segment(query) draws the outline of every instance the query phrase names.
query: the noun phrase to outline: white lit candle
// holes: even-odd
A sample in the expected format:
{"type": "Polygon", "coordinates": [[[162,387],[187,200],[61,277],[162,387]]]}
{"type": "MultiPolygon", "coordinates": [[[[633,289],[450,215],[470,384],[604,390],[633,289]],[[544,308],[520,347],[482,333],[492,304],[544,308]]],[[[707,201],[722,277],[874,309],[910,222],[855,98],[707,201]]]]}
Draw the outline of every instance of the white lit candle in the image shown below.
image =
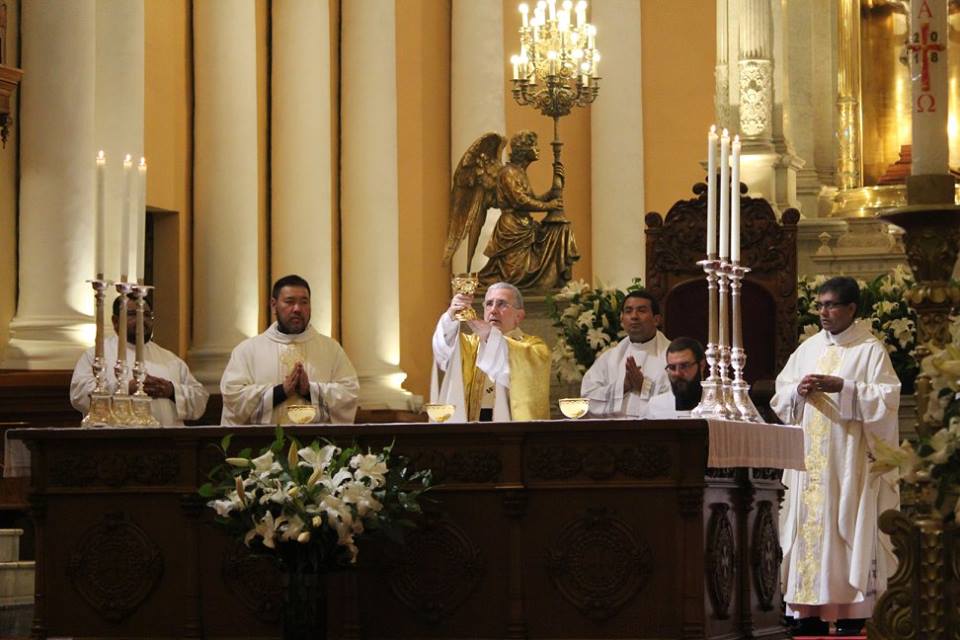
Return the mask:
{"type": "Polygon", "coordinates": [[[730,223],[729,200],[730,191],[729,186],[729,149],[730,139],[727,129],[723,129],[720,141],[720,198],[719,231],[720,236],[719,245],[719,257],[723,260],[729,258],[729,241],[730,223]]]}
{"type": "Polygon", "coordinates": [[[595,49],[595,44],[596,28],[591,24],[586,25],[587,43],[587,49],[595,49]]]}
{"type": "Polygon", "coordinates": [[[731,235],[730,240],[731,244],[730,257],[732,262],[738,263],[740,258],[740,159],[741,143],[737,134],[732,142],[731,177],[730,193],[731,201],[731,217],[730,221],[731,227],[731,235]]]}
{"type": "Polygon", "coordinates": [[[708,134],[708,150],[707,159],[708,169],[707,182],[708,186],[707,195],[707,256],[715,256],[717,251],[716,186],[717,181],[716,174],[716,164],[717,142],[716,126],[712,125],[708,134]]]}
{"type": "Polygon", "coordinates": [[[525,3],[521,3],[519,6],[519,11],[521,15],[522,19],[522,27],[526,29],[529,25],[528,16],[529,6],[525,3]]]}
{"type": "Polygon", "coordinates": [[[143,282],[145,277],[144,262],[145,264],[145,229],[146,223],[145,219],[146,215],[145,210],[146,181],[147,167],[145,158],[141,157],[138,167],[138,192],[137,207],[135,214],[137,233],[136,253],[137,259],[137,274],[138,281],[143,282]]]}
{"type": "Polygon", "coordinates": [[[599,51],[594,50],[592,58],[592,70],[591,74],[594,78],[598,77],[598,72],[599,62],[601,58],[599,51]]]}
{"type": "Polygon", "coordinates": [[[513,55],[510,60],[512,65],[512,79],[515,81],[519,79],[519,58],[517,55],[513,55]]]}
{"type": "Polygon", "coordinates": [[[96,158],[96,192],[95,215],[95,261],[96,277],[102,280],[105,276],[105,235],[106,231],[105,216],[105,173],[106,161],[104,151],[100,149],[96,158]]]}
{"type": "Polygon", "coordinates": [[[130,272],[130,227],[132,203],[133,173],[133,165],[132,158],[128,153],[123,160],[123,174],[124,184],[121,214],[121,241],[120,272],[122,281],[127,283],[130,272]]]}
{"type": "Polygon", "coordinates": [[[586,21],[585,17],[586,9],[587,4],[585,0],[580,0],[576,6],[576,12],[577,26],[583,26],[586,21]]]}
{"type": "Polygon", "coordinates": [[[549,75],[556,75],[557,63],[557,52],[552,50],[548,52],[547,56],[548,58],[548,71],[549,75]]]}
{"type": "Polygon", "coordinates": [[[549,15],[549,20],[552,22],[556,20],[556,0],[548,0],[547,4],[549,15]]]}

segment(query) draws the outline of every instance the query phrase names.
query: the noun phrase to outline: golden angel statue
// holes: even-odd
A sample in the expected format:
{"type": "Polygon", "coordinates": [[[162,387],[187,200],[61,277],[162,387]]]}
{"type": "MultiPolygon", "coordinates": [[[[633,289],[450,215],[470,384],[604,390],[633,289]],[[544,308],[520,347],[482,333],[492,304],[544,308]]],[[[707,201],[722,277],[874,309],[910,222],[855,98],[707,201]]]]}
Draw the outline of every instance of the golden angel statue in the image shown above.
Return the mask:
{"type": "Polygon", "coordinates": [[[517,133],[510,140],[509,161],[502,165],[499,159],[506,140],[498,133],[487,133],[474,142],[463,156],[454,174],[451,196],[451,216],[443,263],[448,264],[463,239],[467,238],[467,272],[475,253],[488,207],[501,208],[501,213],[484,253],[489,260],[479,273],[480,283],[487,285],[501,281],[511,283],[523,290],[542,291],[559,288],[572,278],[571,265],[580,258],[570,223],[564,216],[562,195],[564,179],[563,165],[555,161],[552,187],[539,197],[533,191],[525,169],[540,156],[536,132],[525,130],[517,133]],[[532,217],[533,212],[546,212],[545,217],[539,221],[532,217]]]}

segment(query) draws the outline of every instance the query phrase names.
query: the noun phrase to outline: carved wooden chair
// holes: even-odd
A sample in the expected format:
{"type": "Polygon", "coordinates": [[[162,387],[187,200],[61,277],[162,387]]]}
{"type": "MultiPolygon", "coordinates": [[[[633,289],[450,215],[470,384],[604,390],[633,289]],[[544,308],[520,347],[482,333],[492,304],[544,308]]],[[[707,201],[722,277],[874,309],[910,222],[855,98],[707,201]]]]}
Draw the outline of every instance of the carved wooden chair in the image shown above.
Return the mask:
{"type": "MultiPolygon", "coordinates": [[[[797,345],[797,261],[796,240],[799,212],[792,208],[786,210],[779,221],[767,200],[744,196],[747,187],[741,183],[741,263],[751,269],[743,281],[742,294],[742,327],[747,359],[744,375],[753,388],[758,406],[767,404],[773,392],[773,381],[797,345]]],[[[664,217],[655,211],[646,214],[646,287],[660,301],[664,333],[669,337],[690,336],[706,344],[708,323],[706,283],[702,269],[696,262],[704,258],[706,249],[706,184],[696,183],[692,190],[696,197],[676,202],[664,217]]]]}

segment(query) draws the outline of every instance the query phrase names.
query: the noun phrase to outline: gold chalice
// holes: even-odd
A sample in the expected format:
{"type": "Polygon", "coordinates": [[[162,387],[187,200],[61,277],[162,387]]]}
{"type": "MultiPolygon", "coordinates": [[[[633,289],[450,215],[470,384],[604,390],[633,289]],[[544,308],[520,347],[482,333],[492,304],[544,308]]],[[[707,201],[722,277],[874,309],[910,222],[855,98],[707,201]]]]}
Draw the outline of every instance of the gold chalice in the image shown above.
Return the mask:
{"type": "MultiPolygon", "coordinates": [[[[479,282],[477,273],[458,273],[453,276],[451,283],[454,294],[473,295],[479,286],[479,282]]],[[[456,320],[465,321],[477,318],[476,312],[471,308],[460,311],[455,314],[456,320]]]]}
{"type": "Polygon", "coordinates": [[[429,418],[433,422],[441,423],[450,419],[455,411],[454,405],[450,404],[440,404],[428,403],[423,405],[423,406],[427,413],[429,418]]]}
{"type": "Polygon", "coordinates": [[[317,417],[317,408],[311,405],[303,404],[294,404],[287,407],[287,416],[292,423],[300,425],[310,423],[317,417]]]}
{"type": "Polygon", "coordinates": [[[563,415],[569,418],[576,419],[585,415],[589,409],[589,402],[587,398],[578,397],[576,398],[562,398],[558,400],[559,407],[563,415]]]}

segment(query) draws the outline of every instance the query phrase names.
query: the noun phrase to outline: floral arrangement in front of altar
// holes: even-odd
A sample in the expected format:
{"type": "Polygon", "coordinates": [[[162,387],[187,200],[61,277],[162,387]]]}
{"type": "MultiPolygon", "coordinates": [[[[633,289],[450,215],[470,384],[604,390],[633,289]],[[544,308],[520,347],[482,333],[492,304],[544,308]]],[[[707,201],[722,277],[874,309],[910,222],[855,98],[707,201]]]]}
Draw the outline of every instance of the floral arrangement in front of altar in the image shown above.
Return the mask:
{"type": "Polygon", "coordinates": [[[216,521],[248,545],[283,556],[283,547],[310,547],[320,568],[329,569],[354,563],[358,553],[356,538],[368,531],[379,531],[395,538],[402,537],[402,528],[414,526],[407,516],[420,512],[419,496],[431,486],[430,470],[414,471],[405,459],[393,454],[393,444],[377,452],[364,452],[356,445],[344,448],[316,440],[304,446],[277,427],[274,442],[254,456],[249,448],[230,456],[231,433],[219,443],[225,461],[209,473],[211,481],[200,488],[199,493],[216,512],[216,521]]]}
{"type": "Polygon", "coordinates": [[[627,292],[642,289],[642,281],[635,277],[626,291],[601,286],[592,287],[583,280],[571,281],[556,294],[548,296],[549,314],[559,334],[552,351],[552,369],[560,382],[575,383],[581,381],[584,374],[600,354],[614,346],[626,335],[620,324],[620,308],[627,292]]]}
{"type": "MultiPolygon", "coordinates": [[[[892,272],[877,277],[868,283],[860,280],[860,303],[857,315],[864,321],[868,321],[873,334],[885,345],[905,393],[911,392],[919,367],[914,351],[917,345],[916,328],[916,315],[906,302],[905,293],[914,283],[913,277],[905,266],[899,265],[892,272]]],[[[817,290],[828,277],[820,275],[813,278],[801,277],[798,282],[799,342],[803,341],[819,332],[820,328],[819,318],[813,306],[817,299],[817,290]]]]}

